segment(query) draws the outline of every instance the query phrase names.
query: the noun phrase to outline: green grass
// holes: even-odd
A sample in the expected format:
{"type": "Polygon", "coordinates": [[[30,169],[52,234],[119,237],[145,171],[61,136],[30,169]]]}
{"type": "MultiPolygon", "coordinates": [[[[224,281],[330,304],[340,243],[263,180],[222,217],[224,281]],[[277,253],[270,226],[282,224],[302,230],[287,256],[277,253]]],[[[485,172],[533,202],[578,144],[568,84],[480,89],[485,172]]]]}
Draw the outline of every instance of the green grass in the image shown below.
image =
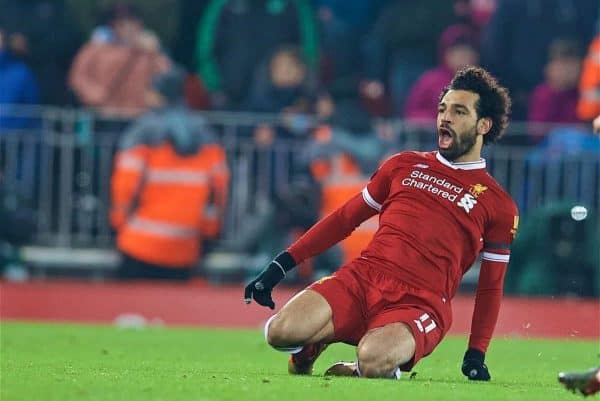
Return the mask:
{"type": "MultiPolygon", "coordinates": [[[[577,398],[560,387],[555,379],[559,370],[581,370],[598,364],[599,347],[597,342],[501,339],[494,340],[487,359],[492,375],[492,383],[470,383],[461,375],[459,365],[465,346],[465,338],[453,337],[445,339],[435,352],[415,366],[416,377],[410,381],[406,373],[400,381],[339,378],[327,380],[321,376],[293,377],[286,374],[287,356],[272,350],[265,344],[259,331],[160,328],[122,329],[104,326],[50,325],[43,324],[1,323],[0,366],[1,370],[0,397],[2,401],[25,400],[145,400],[182,400],[199,401],[222,400],[248,401],[341,400],[347,401],[388,400],[471,400],[484,401],[507,400],[565,400],[577,398]]],[[[316,364],[315,371],[320,374],[334,361],[354,358],[354,348],[343,345],[335,345],[326,351],[316,364]]]]}

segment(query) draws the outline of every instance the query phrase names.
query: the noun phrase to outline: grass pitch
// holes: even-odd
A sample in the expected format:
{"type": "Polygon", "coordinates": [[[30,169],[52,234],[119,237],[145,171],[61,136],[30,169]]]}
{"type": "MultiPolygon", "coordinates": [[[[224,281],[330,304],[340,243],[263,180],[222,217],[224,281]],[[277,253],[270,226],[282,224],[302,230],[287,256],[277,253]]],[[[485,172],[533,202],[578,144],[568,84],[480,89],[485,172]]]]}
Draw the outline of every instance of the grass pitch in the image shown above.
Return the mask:
{"type": "Polygon", "coordinates": [[[170,400],[206,401],[219,400],[252,401],[338,400],[351,401],[384,400],[474,400],[478,401],[513,400],[575,400],[579,398],[560,387],[556,379],[559,370],[580,370],[600,364],[598,342],[509,339],[495,339],[488,353],[487,361],[493,380],[488,383],[469,382],[460,372],[460,363],[466,344],[465,337],[447,337],[433,354],[421,361],[414,369],[417,373],[413,380],[405,373],[400,381],[344,378],[325,378],[319,375],[334,361],[354,359],[354,347],[342,345],[331,346],[321,357],[315,367],[316,375],[309,377],[288,376],[287,371],[287,355],[271,350],[264,342],[260,331],[164,328],[124,329],[106,326],[88,326],[12,323],[1,324],[0,375],[0,397],[1,401],[30,400],[125,400],[129,401],[170,400]]]}

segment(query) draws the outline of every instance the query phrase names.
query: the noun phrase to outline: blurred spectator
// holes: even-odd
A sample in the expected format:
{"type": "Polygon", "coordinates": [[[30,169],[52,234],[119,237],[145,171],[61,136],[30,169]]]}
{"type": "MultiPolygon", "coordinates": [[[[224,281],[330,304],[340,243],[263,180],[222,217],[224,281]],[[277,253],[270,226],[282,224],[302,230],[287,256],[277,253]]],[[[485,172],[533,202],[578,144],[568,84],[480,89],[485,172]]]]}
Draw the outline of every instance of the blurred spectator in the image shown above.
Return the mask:
{"type": "Polygon", "coordinates": [[[498,0],[463,0],[461,1],[455,1],[455,14],[466,23],[473,26],[479,30],[486,25],[496,9],[498,0]]]}
{"type": "Polygon", "coordinates": [[[309,77],[313,80],[318,67],[317,25],[309,0],[212,0],[207,7],[198,26],[196,57],[198,65],[198,74],[211,95],[213,108],[237,108],[246,97],[256,67],[264,62],[274,50],[285,44],[292,44],[300,46],[309,77]]]}
{"type": "Polygon", "coordinates": [[[27,128],[31,128],[35,125],[35,120],[31,118],[26,118],[24,111],[15,106],[39,103],[39,90],[37,81],[32,72],[18,57],[15,57],[15,53],[26,50],[26,42],[23,42],[22,36],[17,40],[23,47],[16,49],[8,47],[12,37],[14,44],[14,39],[13,35],[8,35],[0,26],[0,135],[5,134],[9,131],[27,128]]]}
{"type": "Polygon", "coordinates": [[[40,136],[40,128],[39,107],[30,107],[39,103],[39,91],[37,79],[29,68],[22,60],[26,58],[28,47],[26,38],[19,32],[9,34],[0,27],[0,137],[11,135],[10,147],[4,146],[6,154],[14,162],[7,164],[8,170],[3,171],[7,182],[5,188],[15,199],[19,196],[19,202],[31,201],[37,188],[35,180],[39,157],[36,146],[32,146],[34,138],[40,136]]]}
{"type": "MultiPolygon", "coordinates": [[[[600,32],[591,43],[583,65],[583,69],[579,85],[580,97],[577,107],[577,115],[583,120],[588,121],[600,115],[600,32]]],[[[600,23],[600,15],[599,18],[599,25],[600,23]]]]}
{"type": "MultiPolygon", "coordinates": [[[[276,50],[266,64],[261,65],[255,74],[249,96],[242,104],[243,110],[266,113],[284,113],[292,115],[310,112],[310,101],[307,91],[307,68],[303,61],[299,50],[291,46],[285,46],[276,50]]],[[[254,132],[255,140],[262,146],[270,145],[278,134],[280,136],[292,133],[288,130],[276,132],[274,128],[266,124],[257,126],[254,132]]]]}
{"type": "Polygon", "coordinates": [[[407,119],[415,121],[433,121],[437,112],[439,95],[448,84],[459,69],[467,65],[477,65],[479,61],[479,56],[475,33],[468,25],[452,25],[442,33],[439,43],[440,65],[423,73],[412,88],[408,96],[404,115],[407,119]]]}
{"type": "Polygon", "coordinates": [[[593,132],[596,134],[600,134],[600,113],[593,121],[593,132]]]}
{"type": "Polygon", "coordinates": [[[19,33],[10,41],[26,52],[18,54],[18,58],[25,57],[25,62],[32,70],[38,81],[41,103],[62,105],[73,101],[66,83],[67,72],[77,49],[81,44],[81,35],[75,27],[75,23],[70,13],[70,4],[75,2],[64,0],[26,0],[12,1],[0,1],[0,24],[9,32],[19,33]]]}
{"type": "MultiPolygon", "coordinates": [[[[155,0],[151,1],[137,0],[114,0],[92,1],[60,0],[45,0],[49,1],[65,1],[69,5],[67,10],[69,22],[80,31],[80,37],[89,39],[93,38],[100,39],[109,39],[112,34],[111,19],[116,7],[129,8],[134,7],[146,27],[151,27],[152,31],[160,40],[162,46],[170,51],[177,40],[176,33],[182,20],[181,12],[178,6],[181,0],[155,0]]],[[[200,5],[207,0],[197,0],[200,5]]],[[[200,16],[196,13],[195,17],[196,21],[200,16]]],[[[188,47],[189,52],[193,47],[188,47]]]]}
{"type": "Polygon", "coordinates": [[[115,37],[101,40],[93,37],[79,52],[74,61],[70,72],[69,83],[83,104],[94,108],[104,115],[130,117],[136,116],[148,109],[144,96],[153,76],[168,69],[170,62],[160,51],[158,42],[155,36],[144,29],[143,24],[134,8],[130,6],[118,5],[112,10],[110,28],[115,37]]]}
{"type": "Polygon", "coordinates": [[[106,11],[102,17],[100,17],[101,23],[93,29],[89,39],[90,41],[98,43],[115,43],[117,40],[115,32],[111,26],[113,15],[113,10],[111,9],[106,11]]]}
{"type": "Polygon", "coordinates": [[[173,59],[182,65],[189,71],[193,71],[196,76],[196,67],[194,50],[197,46],[197,35],[198,23],[206,9],[208,4],[213,0],[180,0],[176,2],[178,10],[176,11],[179,15],[179,21],[177,25],[174,40],[171,47],[173,59]]]}
{"type": "Polygon", "coordinates": [[[320,124],[325,124],[353,132],[360,135],[370,131],[371,127],[371,118],[360,102],[359,95],[356,87],[353,92],[350,88],[340,87],[331,87],[329,90],[319,93],[315,103],[313,112],[320,124]]]}
{"type": "Polygon", "coordinates": [[[7,41],[7,47],[13,54],[17,58],[25,63],[27,63],[30,53],[29,42],[23,33],[19,32],[13,32],[8,36],[7,41]]]}
{"type": "Polygon", "coordinates": [[[145,93],[148,104],[154,104],[154,110],[138,119],[122,138],[115,162],[115,169],[112,179],[112,199],[111,222],[117,233],[117,247],[123,255],[123,262],[117,274],[122,278],[155,278],[188,279],[200,257],[202,240],[217,238],[226,204],[229,174],[224,151],[210,132],[203,119],[190,113],[183,103],[183,89],[184,73],[177,67],[155,78],[153,88],[145,93]]]}
{"type": "Polygon", "coordinates": [[[527,105],[530,91],[543,79],[544,64],[547,57],[549,45],[556,38],[570,38],[580,44],[588,44],[593,35],[596,20],[598,16],[598,0],[499,0],[497,9],[484,30],[482,40],[482,63],[494,73],[510,89],[513,102],[513,119],[522,120],[527,117],[527,105]]]}
{"type": "MultiPolygon", "coordinates": [[[[559,39],[552,42],[549,49],[548,61],[544,69],[545,81],[535,88],[530,98],[528,114],[528,121],[536,123],[575,123],[579,121],[576,112],[578,97],[578,91],[577,87],[581,69],[581,51],[577,43],[572,41],[559,39]]],[[[539,141],[545,133],[545,128],[532,127],[532,133],[534,141],[539,141]]]]}
{"type": "Polygon", "coordinates": [[[374,99],[387,95],[391,95],[393,113],[399,115],[404,109],[405,98],[414,82],[423,71],[435,65],[437,43],[442,32],[446,27],[454,22],[455,18],[453,3],[447,0],[405,0],[392,2],[381,10],[371,31],[366,37],[364,45],[364,64],[365,80],[360,87],[364,97],[374,99]]]}
{"type": "Polygon", "coordinates": [[[356,44],[360,42],[370,27],[378,11],[390,0],[316,0],[315,5],[322,41],[321,81],[327,83],[335,82],[342,84],[352,85],[351,81],[358,76],[361,66],[357,61],[360,57],[360,48],[356,44]]]}
{"type": "MultiPolygon", "coordinates": [[[[243,133],[252,135],[255,144],[253,157],[250,168],[253,172],[251,179],[255,181],[260,193],[270,196],[277,196],[279,192],[287,189],[278,185],[278,181],[287,172],[275,170],[284,159],[293,168],[293,155],[281,151],[279,144],[286,143],[297,136],[303,136],[311,119],[306,113],[310,112],[311,99],[307,92],[307,68],[297,48],[293,46],[285,46],[276,50],[267,61],[258,67],[248,97],[241,105],[244,110],[255,112],[286,115],[283,125],[276,115],[271,120],[242,131],[243,133]]],[[[288,173],[295,176],[295,170],[288,173]]]]}
{"type": "Polygon", "coordinates": [[[270,57],[267,63],[263,63],[257,71],[252,82],[252,86],[248,97],[243,103],[245,110],[275,113],[288,109],[298,109],[299,112],[308,110],[306,87],[308,70],[297,47],[285,46],[276,50],[270,57]]]}
{"type": "Polygon", "coordinates": [[[105,23],[95,27],[90,36],[90,42],[109,44],[116,44],[127,41],[130,36],[137,47],[151,51],[158,51],[161,47],[160,40],[155,33],[141,26],[137,26],[141,21],[138,11],[132,6],[119,4],[110,9],[105,18],[105,23]],[[133,19],[137,20],[135,25],[128,23],[114,23],[116,15],[130,14],[133,19]]]}

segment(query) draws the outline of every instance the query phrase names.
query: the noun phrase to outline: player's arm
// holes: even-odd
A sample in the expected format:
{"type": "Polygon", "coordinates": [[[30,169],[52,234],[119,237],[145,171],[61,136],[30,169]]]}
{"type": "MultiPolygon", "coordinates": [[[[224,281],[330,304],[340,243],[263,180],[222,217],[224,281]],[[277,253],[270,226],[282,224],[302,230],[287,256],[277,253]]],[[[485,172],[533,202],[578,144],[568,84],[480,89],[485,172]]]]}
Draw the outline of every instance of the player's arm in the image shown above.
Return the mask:
{"type": "Polygon", "coordinates": [[[493,332],[495,328],[502,300],[504,279],[507,267],[507,262],[501,261],[494,261],[487,259],[483,259],[482,261],[477,291],[476,296],[471,328],[471,334],[469,340],[469,348],[477,350],[485,354],[491,340],[493,332]]]}
{"type": "Polygon", "coordinates": [[[465,354],[462,367],[462,372],[472,380],[482,380],[486,381],[490,379],[489,371],[484,362],[486,352],[492,337],[496,324],[499,313],[502,298],[504,278],[507,266],[506,262],[491,261],[484,258],[482,261],[471,326],[471,334],[469,340],[468,350],[465,354]]]}
{"type": "Polygon", "coordinates": [[[492,224],[487,237],[482,255],[482,261],[471,326],[471,332],[468,349],[463,359],[462,372],[471,380],[490,380],[489,370],[484,362],[486,353],[496,325],[502,300],[504,279],[510,256],[510,244],[517,227],[518,219],[516,208],[514,208],[514,213],[508,214],[492,224]]]}
{"type": "Polygon", "coordinates": [[[309,258],[322,253],[334,245],[348,237],[360,224],[378,212],[365,202],[363,193],[354,196],[341,207],[318,222],[287,249],[297,265],[298,264],[309,258]]]}
{"type": "Polygon", "coordinates": [[[359,225],[367,219],[377,213],[366,204],[359,193],[353,197],[341,207],[317,223],[291,246],[276,257],[265,270],[246,286],[244,295],[246,303],[250,303],[253,297],[258,304],[274,309],[274,303],[271,297],[271,290],[285,277],[286,273],[304,260],[320,253],[347,237],[359,225]]]}
{"type": "Polygon", "coordinates": [[[355,195],[341,207],[318,222],[286,250],[281,253],[270,263],[268,267],[246,286],[244,296],[245,302],[249,304],[253,298],[258,304],[274,309],[274,304],[271,297],[271,291],[285,276],[287,272],[306,259],[319,254],[323,252],[347,237],[364,221],[381,211],[382,203],[387,197],[389,191],[390,175],[392,163],[388,161],[381,166],[361,193],[355,195]]]}

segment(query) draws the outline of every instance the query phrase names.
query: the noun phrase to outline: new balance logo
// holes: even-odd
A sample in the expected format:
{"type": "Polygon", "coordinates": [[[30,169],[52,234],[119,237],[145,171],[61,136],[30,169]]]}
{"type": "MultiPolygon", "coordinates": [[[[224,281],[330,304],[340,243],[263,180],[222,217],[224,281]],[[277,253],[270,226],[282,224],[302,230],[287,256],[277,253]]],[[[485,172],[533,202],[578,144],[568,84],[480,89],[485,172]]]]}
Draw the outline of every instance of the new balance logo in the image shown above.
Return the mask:
{"type": "Polygon", "coordinates": [[[465,211],[466,213],[470,213],[471,209],[477,204],[477,201],[472,194],[465,194],[457,203],[458,206],[462,207],[465,211]]]}
{"type": "Polygon", "coordinates": [[[415,319],[414,321],[417,327],[420,332],[428,333],[437,327],[436,323],[431,318],[427,313],[423,313],[418,320],[415,319]],[[426,322],[429,321],[428,325],[426,322]]]}
{"type": "Polygon", "coordinates": [[[413,167],[422,168],[428,168],[429,166],[425,164],[417,163],[418,164],[414,164],[413,167]]]}

